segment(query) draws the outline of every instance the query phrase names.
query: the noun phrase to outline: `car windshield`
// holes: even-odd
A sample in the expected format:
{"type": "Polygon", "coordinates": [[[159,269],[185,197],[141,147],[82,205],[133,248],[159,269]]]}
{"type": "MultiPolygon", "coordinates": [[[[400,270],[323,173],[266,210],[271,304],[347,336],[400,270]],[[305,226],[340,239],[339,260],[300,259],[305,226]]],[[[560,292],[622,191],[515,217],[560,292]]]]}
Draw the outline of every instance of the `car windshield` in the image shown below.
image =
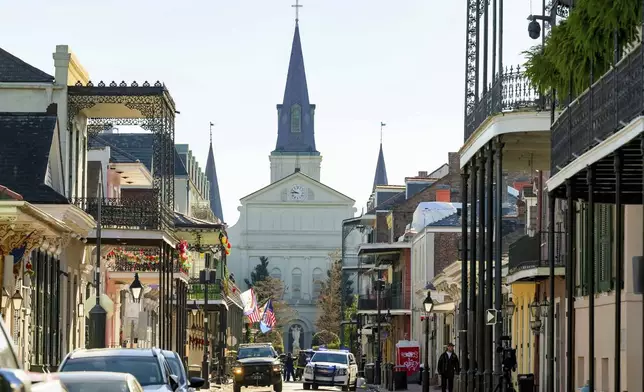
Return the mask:
{"type": "Polygon", "coordinates": [[[318,352],[313,355],[311,362],[324,362],[342,364],[347,364],[347,355],[334,353],[324,352],[318,352]]]}
{"type": "Polygon", "coordinates": [[[99,371],[125,373],[130,373],[137,379],[142,386],[155,385],[161,385],[165,384],[163,380],[157,359],[153,357],[129,356],[108,356],[106,357],[85,357],[69,359],[64,364],[60,371],[62,372],[85,371],[99,371]]]}
{"type": "Polygon", "coordinates": [[[174,356],[170,357],[166,357],[166,361],[169,363],[172,373],[172,374],[176,375],[179,379],[179,384],[183,385],[186,381],[185,376],[185,372],[183,369],[183,364],[174,356]]]}
{"type": "Polygon", "coordinates": [[[275,356],[273,350],[269,347],[247,347],[245,348],[240,348],[238,352],[238,359],[250,358],[271,357],[275,356]]]}
{"type": "Polygon", "coordinates": [[[68,392],[129,392],[127,384],[125,380],[100,380],[96,381],[88,380],[65,380],[63,383],[68,392]]]}

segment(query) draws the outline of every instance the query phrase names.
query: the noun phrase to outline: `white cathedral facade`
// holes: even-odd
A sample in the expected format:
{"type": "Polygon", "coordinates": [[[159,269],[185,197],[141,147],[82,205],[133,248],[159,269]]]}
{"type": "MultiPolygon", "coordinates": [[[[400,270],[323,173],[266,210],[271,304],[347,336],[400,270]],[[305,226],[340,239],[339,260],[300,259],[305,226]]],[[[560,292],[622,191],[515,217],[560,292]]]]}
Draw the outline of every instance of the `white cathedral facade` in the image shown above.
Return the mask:
{"type": "Polygon", "coordinates": [[[271,180],[270,184],[242,198],[239,219],[236,224],[228,229],[228,235],[235,247],[228,260],[228,265],[240,287],[246,288],[244,282],[260,262],[260,257],[268,258],[270,275],[284,282],[285,291],[284,300],[295,310],[295,318],[282,332],[286,352],[312,347],[312,335],[316,332],[315,324],[318,314],[316,305],[321,286],[315,282],[325,279],[331,262],[329,254],[341,249],[342,220],[355,216],[355,200],[319,182],[322,156],[315,148],[314,127],[315,105],[309,101],[298,23],[296,24],[283,103],[277,106],[278,114],[278,136],[275,150],[270,153],[271,180]]]}

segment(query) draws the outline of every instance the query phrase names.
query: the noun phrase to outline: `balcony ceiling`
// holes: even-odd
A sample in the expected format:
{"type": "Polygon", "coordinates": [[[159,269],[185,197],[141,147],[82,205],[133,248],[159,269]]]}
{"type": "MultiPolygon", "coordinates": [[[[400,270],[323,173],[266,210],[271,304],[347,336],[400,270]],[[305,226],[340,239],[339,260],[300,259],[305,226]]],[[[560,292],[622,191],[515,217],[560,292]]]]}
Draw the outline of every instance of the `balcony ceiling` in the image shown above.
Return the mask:
{"type": "Polygon", "coordinates": [[[112,163],[110,168],[114,173],[120,177],[120,183],[122,187],[131,187],[135,188],[140,187],[151,187],[153,184],[153,177],[144,164],[139,162],[140,163],[112,163]]]}
{"type": "Polygon", "coordinates": [[[501,135],[505,144],[503,154],[503,169],[516,170],[523,168],[549,170],[550,144],[550,113],[541,111],[519,111],[499,114],[488,118],[465,143],[460,151],[461,160],[460,164],[462,169],[485,145],[494,140],[501,135]]]}

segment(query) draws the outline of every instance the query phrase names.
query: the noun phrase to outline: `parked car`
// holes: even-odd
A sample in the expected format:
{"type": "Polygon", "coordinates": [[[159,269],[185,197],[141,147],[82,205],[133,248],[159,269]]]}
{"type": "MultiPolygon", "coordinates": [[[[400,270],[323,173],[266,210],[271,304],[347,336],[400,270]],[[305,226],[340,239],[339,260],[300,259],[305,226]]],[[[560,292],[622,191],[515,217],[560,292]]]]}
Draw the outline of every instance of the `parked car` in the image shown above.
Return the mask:
{"type": "Polygon", "coordinates": [[[172,351],[164,350],[161,352],[170,366],[172,373],[178,377],[180,387],[189,392],[193,392],[197,389],[202,387],[205,383],[204,379],[200,377],[191,377],[188,382],[188,379],[185,367],[178,353],[172,351]]]}
{"type": "Polygon", "coordinates": [[[159,349],[135,349],[111,348],[109,349],[79,349],[68,354],[59,367],[58,371],[62,373],[69,372],[105,372],[130,373],[138,380],[144,391],[165,392],[187,392],[187,390],[180,388],[179,377],[173,374],[170,367],[159,349]]]}

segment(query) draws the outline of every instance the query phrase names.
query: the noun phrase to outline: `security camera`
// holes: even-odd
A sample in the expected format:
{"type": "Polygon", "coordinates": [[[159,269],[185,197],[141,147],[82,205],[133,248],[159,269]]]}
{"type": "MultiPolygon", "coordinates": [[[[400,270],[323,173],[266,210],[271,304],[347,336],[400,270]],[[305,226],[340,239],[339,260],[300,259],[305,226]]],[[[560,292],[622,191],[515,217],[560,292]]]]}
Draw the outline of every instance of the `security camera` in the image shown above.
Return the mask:
{"type": "Polygon", "coordinates": [[[535,39],[535,40],[539,38],[541,33],[541,27],[540,23],[533,19],[529,24],[528,27],[528,31],[530,38],[535,39]]]}

